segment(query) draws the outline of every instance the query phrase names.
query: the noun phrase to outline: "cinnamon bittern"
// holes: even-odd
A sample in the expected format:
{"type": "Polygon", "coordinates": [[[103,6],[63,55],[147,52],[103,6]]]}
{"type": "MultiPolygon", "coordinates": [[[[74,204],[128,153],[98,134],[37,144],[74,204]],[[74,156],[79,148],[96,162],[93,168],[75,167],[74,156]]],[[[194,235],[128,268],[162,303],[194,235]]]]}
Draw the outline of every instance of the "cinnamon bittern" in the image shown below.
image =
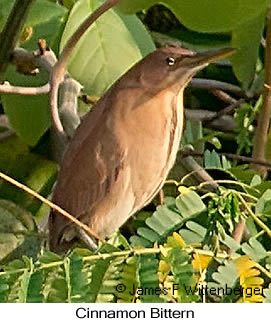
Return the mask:
{"type": "MultiPolygon", "coordinates": [[[[102,238],[107,238],[116,230],[132,215],[150,202],[162,187],[170,170],[174,164],[183,130],[184,109],[183,104],[183,93],[185,88],[194,74],[215,60],[223,58],[233,53],[234,49],[228,48],[199,53],[181,48],[161,48],[151,53],[133,67],[114,84],[96,104],[84,119],[76,131],[64,155],[53,197],[53,202],[60,206],[88,226],[102,238]]],[[[50,249],[56,252],[64,252],[71,246],[74,240],[81,236],[77,228],[63,216],[52,211],[49,221],[50,249]]]]}

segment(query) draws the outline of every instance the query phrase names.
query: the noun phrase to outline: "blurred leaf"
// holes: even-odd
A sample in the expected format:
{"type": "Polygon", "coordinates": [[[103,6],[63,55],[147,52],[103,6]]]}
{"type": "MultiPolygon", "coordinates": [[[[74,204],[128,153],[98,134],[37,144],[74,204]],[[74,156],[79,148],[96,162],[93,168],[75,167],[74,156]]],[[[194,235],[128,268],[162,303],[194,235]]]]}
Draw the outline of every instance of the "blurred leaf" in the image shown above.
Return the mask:
{"type": "MultiPolygon", "coordinates": [[[[153,50],[154,46],[144,27],[135,16],[122,18],[115,11],[111,10],[103,15],[83,36],[74,50],[69,60],[68,68],[73,77],[77,79],[84,87],[86,92],[91,95],[101,96],[110,85],[114,82],[126,71],[139,60],[142,58],[142,52],[145,54],[153,50]],[[131,32],[127,27],[132,28],[131,32]]],[[[61,49],[86,16],[101,4],[101,0],[83,0],[77,2],[72,9],[61,40],[61,49]]]]}
{"type": "Polygon", "coordinates": [[[271,189],[267,189],[264,193],[259,199],[256,204],[255,209],[255,213],[258,214],[262,214],[271,215],[271,189]]]}
{"type": "Polygon", "coordinates": [[[223,240],[221,240],[222,243],[230,249],[230,250],[234,252],[238,250],[241,247],[239,243],[229,235],[225,234],[225,236],[223,240]]]}
{"type": "Polygon", "coordinates": [[[143,9],[146,9],[155,4],[162,4],[171,10],[181,22],[183,24],[188,28],[200,32],[227,32],[233,30],[236,26],[253,18],[265,10],[270,2],[269,0],[222,0],[218,1],[210,0],[189,0],[191,1],[183,0],[127,0],[117,5],[120,11],[130,14],[137,12],[143,9]]]}
{"type": "Polygon", "coordinates": [[[128,16],[120,14],[119,15],[120,17],[132,36],[143,57],[150,53],[150,52],[155,50],[155,46],[151,36],[142,22],[138,19],[136,15],[128,16]]]}
{"type": "MultiPolygon", "coordinates": [[[[47,95],[30,96],[26,96],[11,94],[1,95],[4,110],[7,115],[12,126],[18,136],[26,143],[33,146],[35,145],[48,128],[50,124],[50,119],[49,100],[47,95]]],[[[31,77],[16,73],[14,66],[9,66],[6,74],[6,78],[12,85],[37,87],[45,84],[48,80],[47,73],[43,72],[39,75],[34,77],[31,77]]]]}
{"type": "Polygon", "coordinates": [[[258,240],[254,238],[250,238],[249,241],[242,244],[242,248],[243,252],[256,262],[258,262],[267,256],[267,253],[265,249],[262,245],[258,240]]]}
{"type": "Polygon", "coordinates": [[[236,266],[234,262],[230,260],[231,261],[225,261],[225,263],[223,265],[219,266],[217,272],[215,272],[212,276],[213,279],[217,282],[219,286],[223,287],[225,289],[226,284],[229,287],[233,287],[235,283],[238,278],[238,272],[236,266]]]}
{"type": "Polygon", "coordinates": [[[271,284],[269,284],[268,288],[264,289],[264,294],[265,298],[264,303],[271,303],[271,284]]]}
{"type": "MultiPolygon", "coordinates": [[[[32,6],[30,10],[26,21],[26,25],[30,25],[33,26],[47,22],[56,16],[62,16],[66,9],[58,5],[47,0],[36,0],[32,6]]],[[[0,30],[2,29],[11,10],[15,0],[1,0],[0,7],[0,30]]]]}
{"type": "Polygon", "coordinates": [[[265,7],[263,11],[259,11],[257,7],[258,14],[251,19],[243,23],[238,24],[238,26],[234,29],[232,33],[232,37],[231,46],[239,49],[231,58],[232,63],[234,72],[239,81],[242,83],[244,89],[247,90],[253,79],[255,74],[256,64],[258,58],[258,54],[260,43],[262,37],[264,26],[266,11],[265,7]]]}
{"type": "MultiPolygon", "coordinates": [[[[56,177],[57,167],[56,163],[48,160],[34,153],[30,153],[28,148],[19,139],[13,136],[5,140],[0,142],[0,170],[5,173],[23,183],[44,196],[48,196],[50,193],[56,177]]],[[[9,199],[29,211],[35,214],[40,207],[41,203],[36,198],[14,186],[4,181],[0,181],[0,198],[9,199]]]]}
{"type": "Polygon", "coordinates": [[[260,176],[256,174],[257,175],[254,175],[251,181],[250,185],[252,186],[256,186],[261,184],[262,182],[262,180],[260,176]]]}
{"type": "Polygon", "coordinates": [[[204,158],[205,168],[222,168],[222,166],[219,155],[214,151],[205,150],[207,151],[204,152],[204,158]]]}
{"type": "Polygon", "coordinates": [[[40,242],[36,235],[37,231],[36,226],[32,217],[30,213],[29,213],[12,202],[7,200],[0,199],[0,262],[9,261],[13,259],[22,257],[22,255],[28,255],[34,257],[36,257],[40,247],[40,242]]]}

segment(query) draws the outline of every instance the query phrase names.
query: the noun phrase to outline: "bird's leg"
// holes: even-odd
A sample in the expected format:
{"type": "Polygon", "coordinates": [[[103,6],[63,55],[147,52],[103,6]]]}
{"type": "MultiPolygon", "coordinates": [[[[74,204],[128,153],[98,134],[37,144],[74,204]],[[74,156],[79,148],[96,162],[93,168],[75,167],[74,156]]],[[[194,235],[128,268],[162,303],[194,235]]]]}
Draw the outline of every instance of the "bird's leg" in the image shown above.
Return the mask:
{"type": "Polygon", "coordinates": [[[93,238],[90,237],[83,229],[79,228],[77,228],[78,235],[81,240],[85,243],[90,250],[92,250],[92,251],[97,249],[98,247],[98,246],[93,239],[93,238]]]}
{"type": "Polygon", "coordinates": [[[159,192],[159,201],[162,206],[165,202],[164,199],[164,192],[162,188],[159,192]]]}

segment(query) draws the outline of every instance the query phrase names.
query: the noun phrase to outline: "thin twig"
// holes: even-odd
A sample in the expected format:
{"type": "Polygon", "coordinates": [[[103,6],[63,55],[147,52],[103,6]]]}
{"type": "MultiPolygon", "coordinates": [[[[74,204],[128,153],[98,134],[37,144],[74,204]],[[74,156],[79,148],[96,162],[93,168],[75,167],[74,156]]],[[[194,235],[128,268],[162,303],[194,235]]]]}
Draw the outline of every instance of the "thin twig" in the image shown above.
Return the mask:
{"type": "Polygon", "coordinates": [[[220,89],[211,89],[210,92],[218,98],[224,102],[231,105],[236,103],[236,100],[229,95],[229,94],[224,91],[220,89]]]}
{"type": "Polygon", "coordinates": [[[6,23],[0,35],[0,45],[1,43],[0,52],[0,82],[2,82],[7,66],[9,62],[11,53],[15,47],[20,35],[22,28],[24,24],[30,8],[32,4],[33,4],[35,0],[16,0],[9,15],[6,23]]]}
{"type": "MultiPolygon", "coordinates": [[[[235,154],[227,153],[217,153],[221,156],[224,156],[228,158],[229,159],[236,160],[249,163],[252,163],[264,166],[271,169],[271,162],[268,162],[264,160],[258,160],[251,157],[243,156],[235,154]]],[[[187,151],[189,152],[182,152],[182,155],[186,156],[203,157],[204,157],[204,154],[202,153],[191,151],[187,151]]]]}
{"type": "MultiPolygon", "coordinates": [[[[254,187],[251,187],[250,185],[236,181],[232,180],[214,180],[211,182],[216,182],[218,184],[232,184],[244,188],[248,189],[253,190],[258,193],[259,193],[259,190],[254,187]]],[[[195,189],[200,189],[205,186],[211,183],[208,181],[205,182],[203,182],[196,186],[195,185],[195,189]]],[[[183,183],[183,181],[179,182],[182,183],[183,183]]]]}
{"type": "MultiPolygon", "coordinates": [[[[265,75],[264,80],[265,84],[263,92],[263,104],[260,110],[257,123],[257,127],[255,133],[253,149],[252,157],[257,160],[266,160],[266,148],[268,137],[270,121],[271,109],[271,89],[270,91],[271,83],[271,59],[270,61],[271,53],[271,11],[268,12],[267,19],[268,23],[267,24],[266,49],[265,47],[265,75]]],[[[266,172],[266,168],[258,164],[251,163],[251,168],[260,174],[260,175],[265,176],[266,172]]]]}
{"type": "Polygon", "coordinates": [[[68,41],[59,57],[59,59],[55,66],[52,74],[50,80],[51,87],[50,96],[51,116],[53,125],[60,137],[65,137],[64,130],[59,117],[57,105],[58,99],[58,91],[60,83],[62,82],[66,71],[66,66],[69,58],[74,48],[77,44],[81,37],[90,26],[104,13],[123,0],[107,0],[90,15],[85,19],[68,41]]]}
{"type": "Polygon", "coordinates": [[[1,178],[6,181],[15,186],[26,192],[50,207],[50,208],[66,217],[67,218],[89,234],[91,236],[99,240],[103,241],[103,239],[101,238],[92,230],[86,225],[81,222],[66,211],[64,210],[60,207],[42,196],[28,187],[22,184],[10,177],[0,172],[0,178],[1,178]]]}
{"type": "Polygon", "coordinates": [[[215,113],[217,114],[211,118],[206,122],[209,123],[210,123],[216,119],[217,119],[225,115],[228,115],[235,111],[244,101],[244,99],[241,99],[237,100],[223,109],[215,113]]]}
{"type": "Polygon", "coordinates": [[[49,83],[45,84],[44,86],[36,87],[29,87],[13,86],[7,83],[3,83],[5,84],[0,85],[0,93],[9,94],[18,94],[27,96],[38,95],[48,94],[50,90],[50,86],[49,83]]]}

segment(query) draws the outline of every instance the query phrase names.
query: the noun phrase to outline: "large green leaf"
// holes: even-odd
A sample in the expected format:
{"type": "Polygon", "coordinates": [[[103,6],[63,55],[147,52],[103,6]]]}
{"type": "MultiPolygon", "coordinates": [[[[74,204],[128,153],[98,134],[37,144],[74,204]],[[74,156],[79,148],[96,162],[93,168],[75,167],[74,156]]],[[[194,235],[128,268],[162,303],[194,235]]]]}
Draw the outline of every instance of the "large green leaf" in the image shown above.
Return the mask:
{"type": "MultiPolygon", "coordinates": [[[[7,115],[12,126],[18,136],[26,143],[34,146],[49,127],[50,123],[50,119],[49,100],[47,95],[31,96],[33,97],[11,94],[1,95],[4,110],[7,115]]],[[[26,76],[16,73],[14,66],[9,66],[6,74],[6,78],[12,85],[23,86],[31,86],[36,87],[45,84],[48,79],[47,73],[43,72],[39,75],[34,77],[26,76]]]]}
{"type": "Polygon", "coordinates": [[[236,76],[242,84],[245,90],[247,89],[251,83],[253,79],[255,74],[256,64],[258,58],[258,54],[260,42],[263,33],[266,11],[265,9],[251,19],[245,22],[240,24],[234,29],[232,33],[232,37],[231,46],[239,49],[231,58],[232,63],[234,72],[236,76]]]}
{"type": "Polygon", "coordinates": [[[127,0],[122,2],[117,6],[122,12],[131,14],[141,10],[146,9],[155,4],[162,4],[169,8],[186,27],[195,31],[204,32],[227,32],[232,30],[241,23],[248,21],[254,17],[255,17],[266,8],[270,2],[270,0],[222,0],[218,1],[214,0],[147,0],[127,0]]]}
{"type": "MultiPolygon", "coordinates": [[[[86,92],[92,95],[101,96],[110,85],[119,78],[122,74],[147,53],[153,50],[154,46],[144,27],[135,16],[123,18],[114,11],[110,10],[97,20],[93,26],[83,35],[70,58],[68,68],[73,77],[77,79],[84,87],[86,92]]],[[[82,21],[103,2],[99,0],[81,0],[76,3],[72,9],[61,40],[61,49],[82,21]]]]}

